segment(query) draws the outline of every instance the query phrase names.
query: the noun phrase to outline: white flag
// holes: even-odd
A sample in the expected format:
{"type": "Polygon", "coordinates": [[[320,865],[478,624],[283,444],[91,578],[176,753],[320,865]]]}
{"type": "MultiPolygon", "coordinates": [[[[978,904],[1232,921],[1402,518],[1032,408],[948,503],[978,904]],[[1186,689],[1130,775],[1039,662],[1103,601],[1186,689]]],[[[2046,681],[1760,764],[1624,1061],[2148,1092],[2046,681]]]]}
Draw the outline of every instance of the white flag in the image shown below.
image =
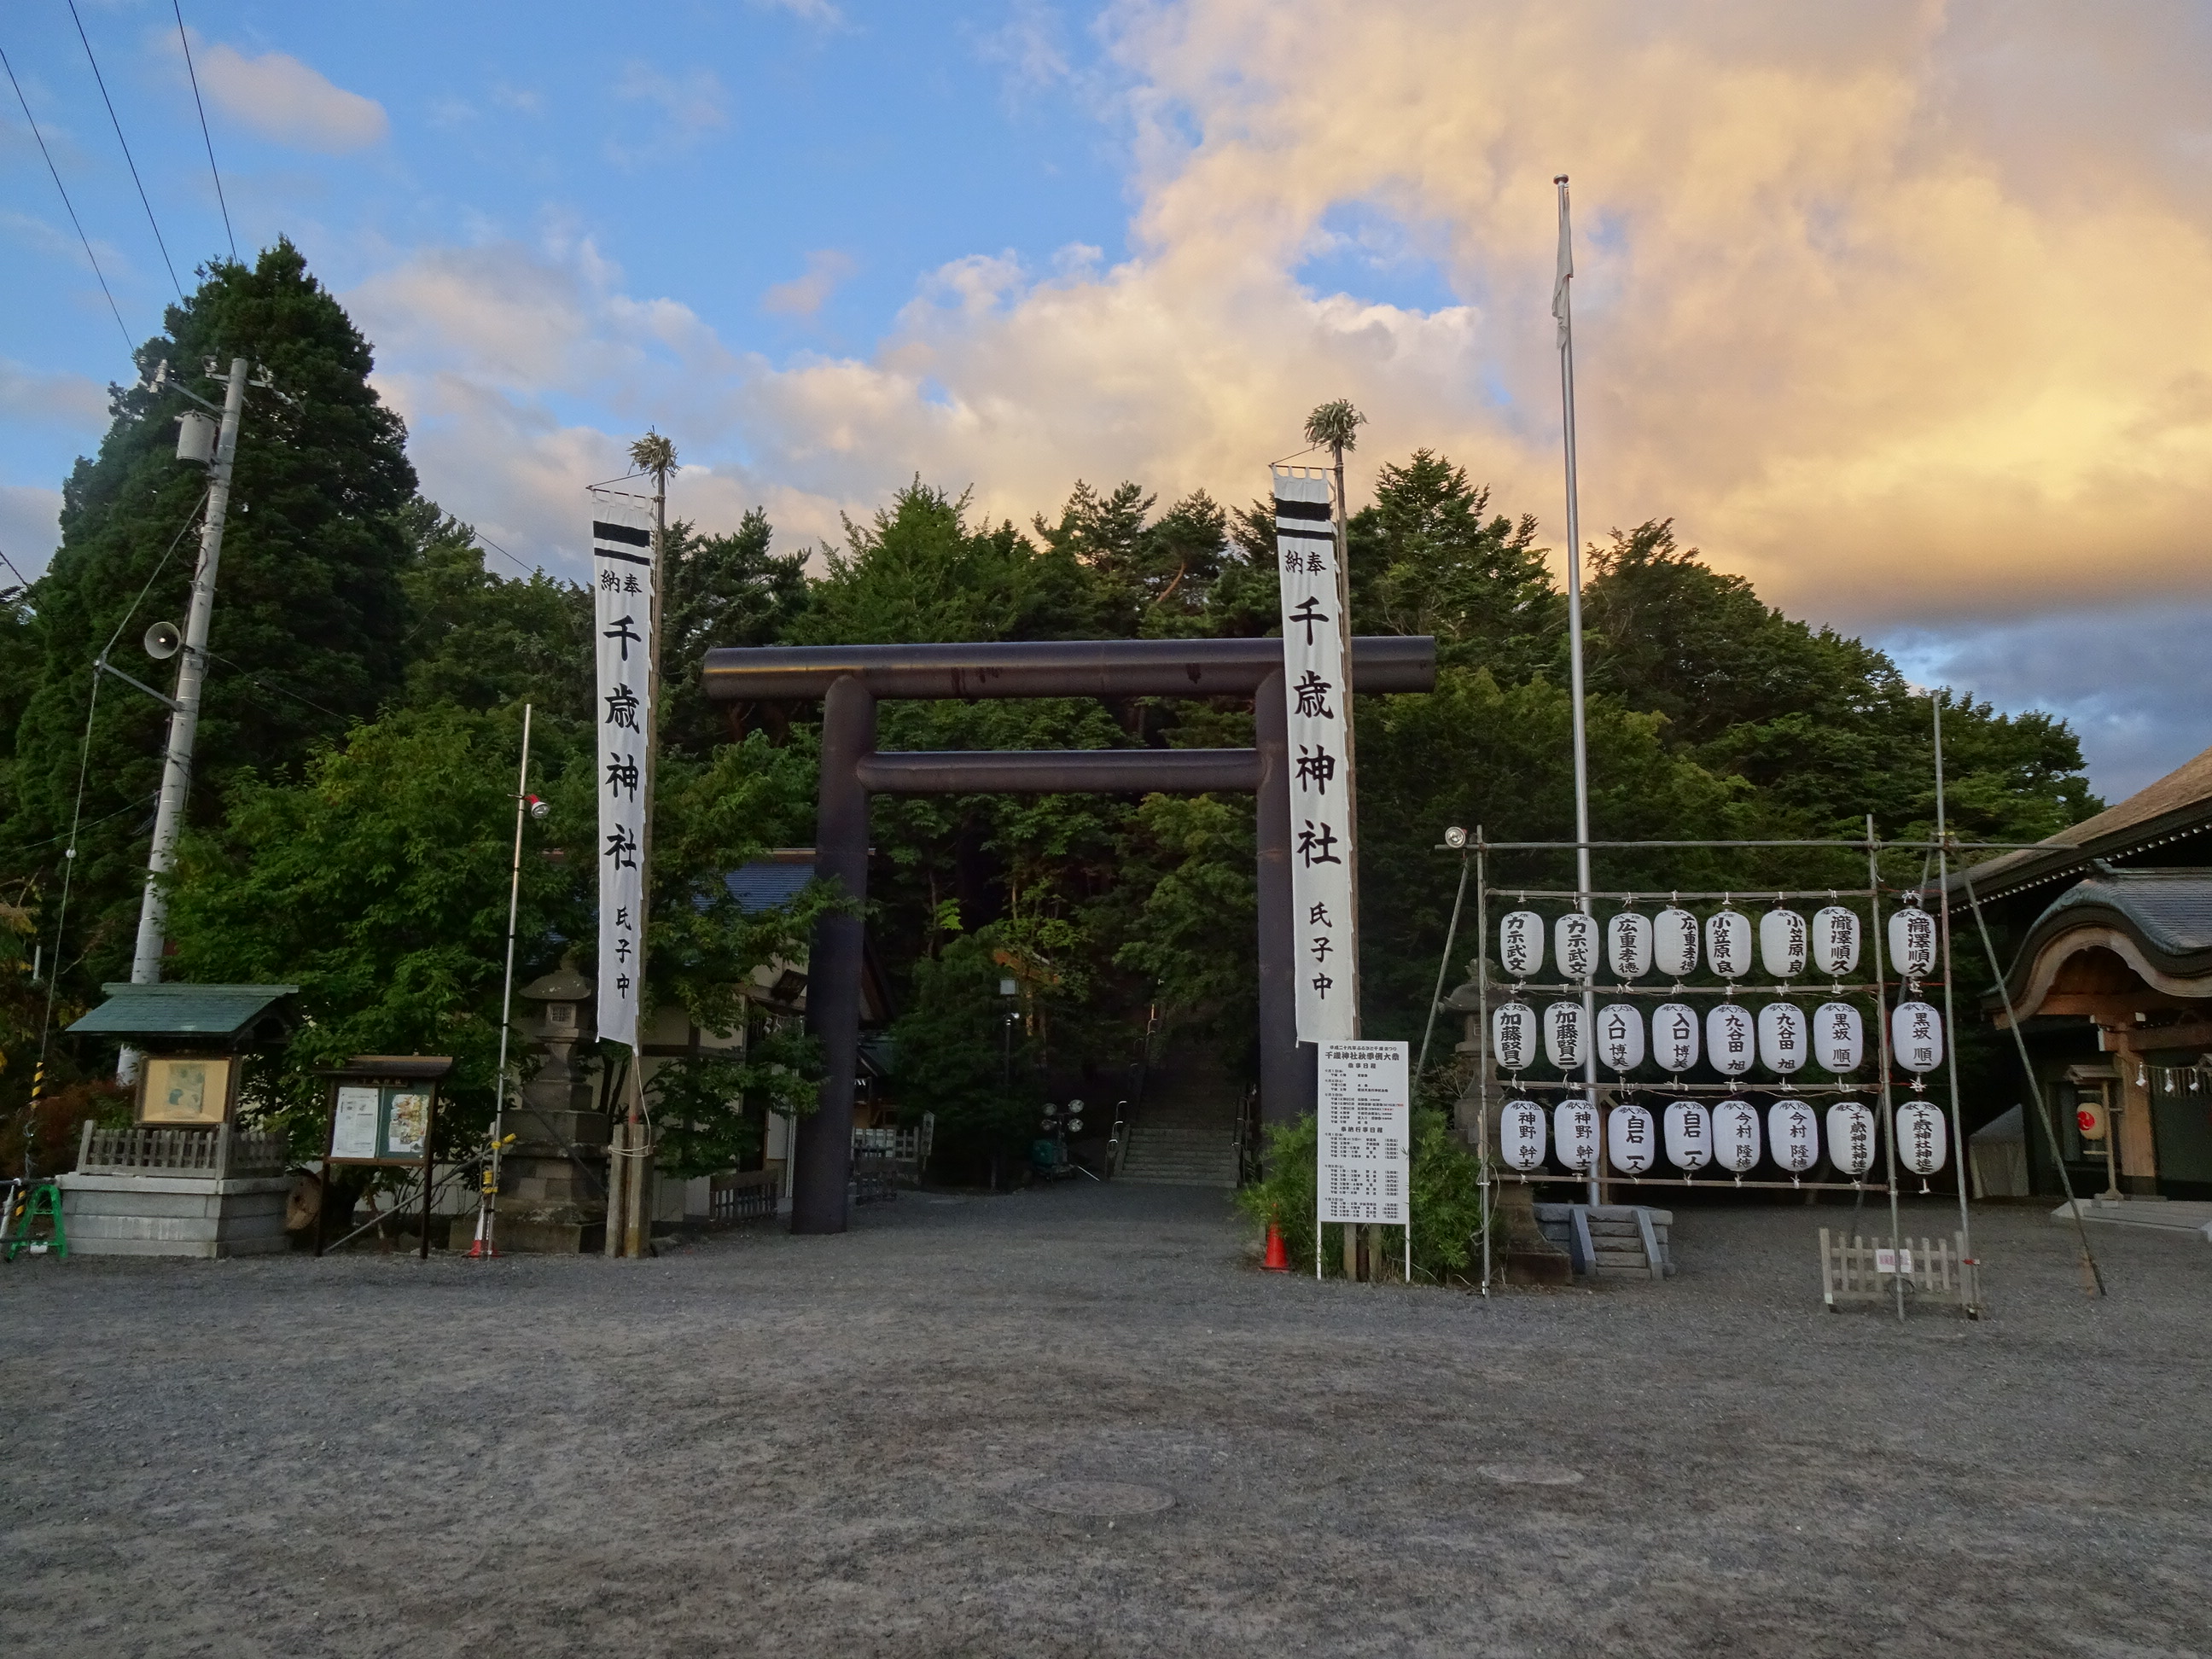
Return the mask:
{"type": "Polygon", "coordinates": [[[1565,176],[1554,180],[1559,185],[1559,243],[1553,294],[1551,310],[1558,323],[1558,343],[1563,349],[1568,343],[1571,332],[1570,283],[1574,272],[1572,258],[1570,212],[1565,176]]]}
{"type": "Polygon", "coordinates": [[[594,520],[593,530],[594,622],[599,737],[592,766],[599,784],[598,1030],[599,1036],[637,1048],[643,937],[647,734],[652,730],[653,592],[655,574],[650,530],[640,526],[594,520]]]}
{"type": "Polygon", "coordinates": [[[1357,1036],[1358,946],[1355,892],[1348,619],[1340,614],[1337,548],[1328,475],[1308,468],[1273,468],[1291,781],[1291,861],[1297,1040],[1304,1043],[1349,1040],[1357,1036]]]}

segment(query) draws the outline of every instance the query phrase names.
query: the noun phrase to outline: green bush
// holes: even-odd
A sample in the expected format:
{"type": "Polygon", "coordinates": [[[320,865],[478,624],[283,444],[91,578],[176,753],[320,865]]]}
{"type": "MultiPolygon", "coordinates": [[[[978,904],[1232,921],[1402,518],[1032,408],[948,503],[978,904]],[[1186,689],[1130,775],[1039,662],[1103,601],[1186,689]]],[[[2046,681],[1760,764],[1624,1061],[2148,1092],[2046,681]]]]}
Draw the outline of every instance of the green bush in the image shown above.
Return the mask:
{"type": "MultiPolygon", "coordinates": [[[[1482,1218],[1479,1159],[1455,1133],[1444,1112],[1423,1109],[1412,1113],[1411,1169],[1413,1277],[1435,1284],[1464,1277],[1473,1260],[1482,1218]]],[[[1237,1202],[1261,1224],[1273,1218],[1284,1237],[1294,1270],[1313,1258],[1316,1243],[1317,1130],[1314,1116],[1268,1130],[1265,1180],[1239,1190],[1237,1202]]],[[[1322,1258],[1324,1274],[1341,1275],[1342,1227],[1334,1225],[1323,1229],[1322,1258]]],[[[1386,1245],[1401,1244],[1395,1227],[1385,1230],[1386,1245]]]]}

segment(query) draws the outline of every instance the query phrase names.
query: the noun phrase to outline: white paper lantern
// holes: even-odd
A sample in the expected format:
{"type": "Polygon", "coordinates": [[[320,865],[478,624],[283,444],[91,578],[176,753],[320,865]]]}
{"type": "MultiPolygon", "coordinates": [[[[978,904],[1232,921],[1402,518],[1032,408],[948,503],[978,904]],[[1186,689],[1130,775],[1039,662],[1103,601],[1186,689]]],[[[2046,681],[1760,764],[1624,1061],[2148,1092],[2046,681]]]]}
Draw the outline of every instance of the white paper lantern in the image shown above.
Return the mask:
{"type": "Polygon", "coordinates": [[[1748,917],[1735,910],[1721,910],[1707,919],[1705,928],[1706,957],[1715,975],[1730,981],[1743,977],[1750,972],[1753,930],[1748,917]]]}
{"type": "Polygon", "coordinates": [[[1820,972],[1837,979],[1855,970],[1860,956],[1860,919],[1855,911],[1840,905],[1832,905],[1817,911],[1811,921],[1811,953],[1813,963],[1820,972]]]}
{"type": "Polygon", "coordinates": [[[1638,1105],[1625,1104],[1614,1108],[1607,1115],[1607,1159],[1613,1168],[1628,1176],[1642,1176],[1653,1167],[1656,1139],[1654,1121],[1649,1111],[1638,1105]]]}
{"type": "Polygon", "coordinates": [[[1855,1178],[1864,1174],[1873,1163],[1875,1149],[1875,1126],[1873,1113],[1864,1105],[1853,1102],[1839,1102],[1829,1107],[1826,1115],[1827,1144],[1830,1160],[1840,1172],[1855,1178]]]}
{"type": "Polygon", "coordinates": [[[1760,1127],[1759,1112],[1749,1103],[1741,1100],[1724,1100],[1714,1108],[1712,1115],[1716,1154],[1720,1165],[1740,1176],[1751,1170],[1759,1163],[1760,1150],[1760,1127]]]}
{"type": "Polygon", "coordinates": [[[1617,979],[1626,981],[1639,978],[1650,970],[1652,957],[1652,929],[1650,919],[1633,910],[1615,915],[1607,924],[1607,964],[1617,979]]]}
{"type": "Polygon", "coordinates": [[[1597,1110],[1589,1100],[1573,1098],[1561,1101],[1553,1110],[1553,1137],[1559,1159],[1567,1170],[1584,1172],[1593,1168],[1597,1151],[1597,1110]]]}
{"type": "Polygon", "coordinates": [[[1899,1003],[1891,1014],[1892,1052],[1897,1064],[1915,1073],[1924,1073],[1942,1065],[1944,1051],[1941,1014],[1933,1006],[1923,1001],[1910,1000],[1899,1003]]]}
{"type": "Polygon", "coordinates": [[[1820,1004],[1813,1018],[1813,1041],[1815,1057],[1821,1067],[1840,1076],[1856,1071],[1863,1061],[1864,1048],[1863,1018],[1856,1006],[1845,1002],[1832,1001],[1820,1004]]]}
{"type": "Polygon", "coordinates": [[[1631,1072],[1642,1064],[1645,1054],[1645,1040],[1642,1013],[1632,1005],[1619,1003],[1601,1007],[1596,1015],[1596,1055],[1601,1065],[1619,1073],[1631,1072]]]}
{"type": "Polygon", "coordinates": [[[1679,980],[1695,971],[1699,962],[1699,924],[1693,913],[1672,906],[1660,911],[1653,921],[1652,963],[1657,973],[1679,980]]]}
{"type": "Polygon", "coordinates": [[[1523,1099],[1506,1101],[1502,1109],[1500,1121],[1500,1157],[1508,1166],[1523,1173],[1536,1169],[1544,1160],[1547,1140],[1546,1114],[1537,1102],[1523,1099]]]}
{"type": "Polygon", "coordinates": [[[1548,1004],[1544,1012],[1544,1040],[1546,1053],[1551,1065],[1564,1072],[1581,1068],[1586,1060],[1585,1036],[1582,1004],[1562,1001],[1548,1004]]]}
{"type": "Polygon", "coordinates": [[[1543,966],[1545,928],[1542,917],[1534,911],[1523,909],[1508,913],[1501,921],[1499,937],[1500,962],[1507,979],[1513,981],[1527,980],[1539,975],[1543,966]]]}
{"type": "Polygon", "coordinates": [[[1942,1115],[1935,1106],[1923,1102],[1911,1102],[1899,1108],[1895,1117],[1899,1158],[1907,1170],[1924,1177],[1943,1168],[1947,1155],[1947,1128],[1942,1115]]]}
{"type": "Polygon", "coordinates": [[[1741,1076],[1750,1070],[1757,1057],[1756,1024],[1749,1010],[1731,1002],[1723,1002],[1711,1008],[1706,1015],[1705,1047],[1709,1062],[1725,1077],[1741,1076]]]}
{"type": "Polygon", "coordinates": [[[1492,1054],[1498,1068],[1510,1076],[1525,1070],[1534,1063],[1538,1041],[1538,1021],[1534,1009],[1523,1002],[1510,1001],[1493,1009],[1492,1015],[1492,1054]]]}
{"type": "Polygon", "coordinates": [[[1808,928],[1802,914],[1788,908],[1776,908],[1764,913],[1759,919],[1759,933],[1761,961],[1765,972],[1778,979],[1791,979],[1804,973],[1808,957],[1808,928]]]}
{"type": "Polygon", "coordinates": [[[1713,1146],[1711,1120],[1704,1104],[1694,1101],[1678,1101],[1668,1104],[1664,1115],[1665,1146],[1670,1164],[1687,1174],[1705,1167],[1711,1160],[1713,1146]]]}
{"type": "Polygon", "coordinates": [[[1567,912],[1555,921],[1553,931],[1554,957],[1562,978],[1570,981],[1588,981],[1595,975],[1598,957],[1598,927],[1595,919],[1580,912],[1567,912]]]}
{"type": "Polygon", "coordinates": [[[1784,1002],[1771,1002],[1761,1006],[1757,1018],[1759,1053],[1762,1065],[1771,1073],[1785,1076],[1802,1068],[1808,1056],[1809,1047],[1804,1014],[1796,1006],[1784,1002]]]}
{"type": "Polygon", "coordinates": [[[1819,1135],[1813,1105],[1799,1099],[1773,1102],[1767,1111],[1769,1143],[1775,1163],[1791,1175],[1800,1175],[1813,1168],[1819,1159],[1819,1135]]]}
{"type": "Polygon", "coordinates": [[[1888,934],[1891,968],[1899,976],[1917,979],[1932,972],[1937,956],[1937,928],[1935,918],[1929,913],[1914,906],[1895,910],[1889,918],[1888,934]]]}
{"type": "Polygon", "coordinates": [[[1700,1021],[1697,1011],[1687,1005],[1670,1002],[1657,1006],[1651,1017],[1650,1042],[1652,1057],[1664,1071],[1678,1075],[1692,1069],[1698,1064],[1700,1050],[1700,1021]]]}

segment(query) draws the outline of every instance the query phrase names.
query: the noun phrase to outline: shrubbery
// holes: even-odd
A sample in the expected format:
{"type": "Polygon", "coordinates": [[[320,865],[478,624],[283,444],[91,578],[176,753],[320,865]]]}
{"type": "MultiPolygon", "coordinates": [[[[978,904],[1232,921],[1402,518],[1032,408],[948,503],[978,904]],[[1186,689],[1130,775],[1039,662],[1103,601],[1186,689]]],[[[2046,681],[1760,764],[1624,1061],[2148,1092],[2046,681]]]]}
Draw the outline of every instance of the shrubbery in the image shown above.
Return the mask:
{"type": "MultiPolygon", "coordinates": [[[[1451,1127],[1446,1113],[1421,1108],[1412,1114],[1411,1168],[1413,1276],[1416,1281],[1442,1283],[1465,1279],[1477,1249],[1482,1220],[1479,1161],[1451,1127]]],[[[1315,1118],[1308,1115],[1294,1124],[1268,1130],[1265,1180],[1239,1190],[1237,1202],[1263,1224],[1272,1218],[1285,1237],[1294,1271],[1313,1259],[1316,1241],[1317,1130],[1315,1118]]],[[[1322,1259],[1325,1275],[1341,1275],[1342,1227],[1323,1229],[1322,1259]]],[[[1396,1228],[1385,1229],[1386,1251],[1403,1249],[1396,1228]]]]}

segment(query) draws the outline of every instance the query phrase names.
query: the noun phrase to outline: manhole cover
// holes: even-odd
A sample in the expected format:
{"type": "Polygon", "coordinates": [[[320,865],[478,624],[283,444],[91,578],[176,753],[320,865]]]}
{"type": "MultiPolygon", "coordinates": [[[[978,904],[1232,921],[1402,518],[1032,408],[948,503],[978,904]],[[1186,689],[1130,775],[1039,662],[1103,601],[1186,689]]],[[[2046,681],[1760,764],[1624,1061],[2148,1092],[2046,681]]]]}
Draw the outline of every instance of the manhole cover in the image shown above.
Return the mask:
{"type": "Polygon", "coordinates": [[[1498,1484],[1514,1486],[1565,1486],[1581,1483],[1583,1478],[1580,1472],[1554,1465],[1534,1464],[1496,1464],[1480,1467],[1478,1473],[1498,1484]]]}
{"type": "Polygon", "coordinates": [[[1029,1504],[1049,1512],[1075,1516],[1107,1517],[1154,1513],[1173,1505],[1172,1495],[1158,1487],[1127,1482],[1069,1480],[1047,1483],[1030,1489],[1024,1496],[1029,1504]]]}

